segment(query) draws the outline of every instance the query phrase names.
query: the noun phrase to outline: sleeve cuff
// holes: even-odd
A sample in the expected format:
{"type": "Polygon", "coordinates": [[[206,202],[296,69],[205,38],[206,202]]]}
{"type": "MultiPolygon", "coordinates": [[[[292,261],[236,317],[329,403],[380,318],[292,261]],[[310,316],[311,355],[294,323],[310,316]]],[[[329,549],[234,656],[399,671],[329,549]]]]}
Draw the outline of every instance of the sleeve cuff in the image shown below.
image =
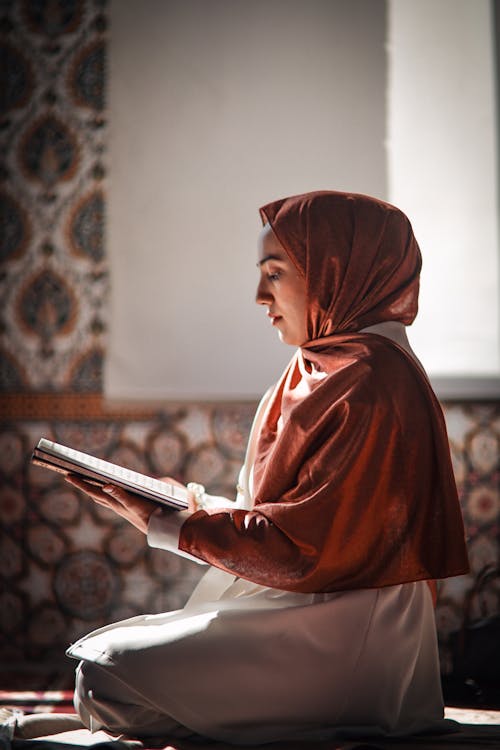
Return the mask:
{"type": "Polygon", "coordinates": [[[147,539],[149,547],[162,549],[169,551],[203,565],[207,564],[202,560],[184,551],[179,549],[179,540],[180,530],[185,521],[191,516],[191,511],[166,511],[161,508],[157,508],[151,515],[148,526],[147,539]]]}

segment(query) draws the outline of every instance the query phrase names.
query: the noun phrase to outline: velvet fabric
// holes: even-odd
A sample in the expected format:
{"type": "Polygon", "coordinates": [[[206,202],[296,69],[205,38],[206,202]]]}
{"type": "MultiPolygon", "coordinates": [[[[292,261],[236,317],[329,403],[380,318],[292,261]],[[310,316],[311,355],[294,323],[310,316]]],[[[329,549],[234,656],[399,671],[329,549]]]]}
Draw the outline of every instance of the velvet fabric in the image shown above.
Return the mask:
{"type": "Polygon", "coordinates": [[[311,341],[339,332],[354,331],[388,320],[397,320],[408,326],[415,319],[418,307],[419,274],[421,267],[421,255],[409,221],[398,208],[364,195],[322,191],[276,201],[261,208],[260,212],[264,223],[269,222],[275,234],[301,274],[306,277],[308,296],[308,336],[311,341]]]}
{"type": "Polygon", "coordinates": [[[396,207],[366,196],[324,191],[279,200],[260,209],[264,224],[268,221],[280,242],[306,280],[309,341],[297,350],[269,400],[258,439],[254,471],[254,510],[216,509],[194,513],[181,528],[180,548],[234,574],[263,585],[298,592],[327,592],[376,587],[463,574],[468,570],[463,524],[453,475],[445,425],[441,409],[424,372],[406,351],[387,338],[359,329],[389,320],[410,324],[417,313],[420,253],[408,219],[396,207]]]}

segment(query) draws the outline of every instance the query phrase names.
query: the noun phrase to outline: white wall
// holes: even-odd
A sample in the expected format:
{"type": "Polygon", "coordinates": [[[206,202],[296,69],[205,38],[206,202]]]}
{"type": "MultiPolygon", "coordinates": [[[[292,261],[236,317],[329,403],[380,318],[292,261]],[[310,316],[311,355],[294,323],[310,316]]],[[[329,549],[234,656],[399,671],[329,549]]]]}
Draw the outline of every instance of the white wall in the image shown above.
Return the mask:
{"type": "Polygon", "coordinates": [[[498,233],[497,150],[495,111],[495,65],[492,30],[491,3],[486,0],[389,0],[389,92],[388,151],[389,200],[408,212],[423,252],[424,262],[421,279],[420,312],[410,331],[411,340],[432,376],[498,376],[500,372],[498,233]]]}
{"type": "Polygon", "coordinates": [[[409,214],[424,255],[419,316],[409,335],[441,396],[480,396],[500,393],[500,341],[498,303],[498,240],[494,63],[490,0],[388,0],[389,23],[386,29],[386,2],[381,0],[112,0],[110,57],[111,183],[108,239],[112,278],[112,327],[105,388],[111,398],[168,399],[255,398],[275,379],[290,355],[253,301],[256,282],[255,239],[259,230],[258,205],[284,195],[320,188],[360,191],[391,200],[409,214]]]}
{"type": "Polygon", "coordinates": [[[116,398],[255,398],[276,378],[293,351],[280,343],[264,314],[253,302],[257,279],[255,240],[260,227],[257,206],[287,194],[325,188],[365,192],[384,197],[386,191],[385,138],[385,3],[379,0],[127,0],[114,0],[111,5],[110,81],[111,175],[109,230],[112,282],[112,329],[106,375],[106,394],[116,398]]]}

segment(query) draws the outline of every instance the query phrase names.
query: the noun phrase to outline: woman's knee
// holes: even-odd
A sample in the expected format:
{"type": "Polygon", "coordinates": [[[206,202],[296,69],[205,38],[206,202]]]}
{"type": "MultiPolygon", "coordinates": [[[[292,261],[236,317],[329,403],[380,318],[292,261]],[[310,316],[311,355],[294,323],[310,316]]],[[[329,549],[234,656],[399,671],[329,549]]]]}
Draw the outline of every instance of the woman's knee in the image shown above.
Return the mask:
{"type": "Polygon", "coordinates": [[[102,670],[97,666],[91,662],[81,661],[76,669],[75,688],[75,696],[77,696],[81,699],[86,699],[91,696],[95,688],[100,684],[102,684],[102,670]]]}
{"type": "Polygon", "coordinates": [[[76,671],[74,706],[83,723],[92,731],[103,729],[113,734],[140,734],[145,736],[160,733],[166,729],[170,730],[180,727],[178,723],[143,700],[131,686],[111,673],[104,667],[90,662],[82,661],[76,671]]]}
{"type": "Polygon", "coordinates": [[[91,710],[91,705],[93,694],[93,687],[96,683],[94,666],[92,663],[81,661],[76,669],[74,699],[74,706],[76,711],[87,728],[95,731],[100,723],[96,719],[91,710]]]}

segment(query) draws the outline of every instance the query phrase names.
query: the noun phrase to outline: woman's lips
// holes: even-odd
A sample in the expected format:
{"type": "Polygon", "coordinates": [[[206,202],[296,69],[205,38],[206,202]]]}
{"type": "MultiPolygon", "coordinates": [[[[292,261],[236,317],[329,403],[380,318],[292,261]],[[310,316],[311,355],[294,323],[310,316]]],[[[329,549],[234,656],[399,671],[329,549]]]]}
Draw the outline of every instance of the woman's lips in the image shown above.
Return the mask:
{"type": "Polygon", "coordinates": [[[282,316],[269,314],[269,317],[273,326],[280,320],[282,316]]]}

